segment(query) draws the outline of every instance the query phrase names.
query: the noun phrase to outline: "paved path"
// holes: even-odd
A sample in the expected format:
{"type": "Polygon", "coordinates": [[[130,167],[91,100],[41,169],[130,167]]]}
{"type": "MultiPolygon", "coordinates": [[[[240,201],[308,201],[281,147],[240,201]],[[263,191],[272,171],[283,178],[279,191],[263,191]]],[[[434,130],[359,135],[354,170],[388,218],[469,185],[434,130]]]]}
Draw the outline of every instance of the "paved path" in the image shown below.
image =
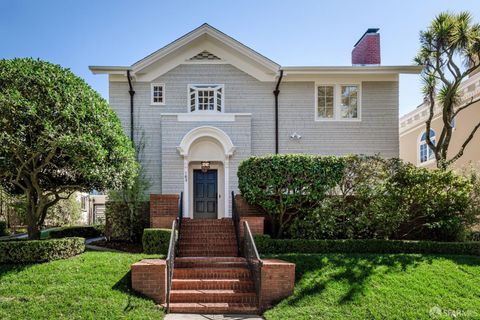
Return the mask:
{"type": "MultiPolygon", "coordinates": [[[[26,233],[19,233],[21,234],[17,234],[9,236],[1,237],[1,240],[16,239],[24,239],[28,238],[28,234],[26,233]]],[[[50,228],[41,230],[41,233],[44,233],[53,230],[59,229],[61,227],[54,227],[50,228]]]]}
{"type": "Polygon", "coordinates": [[[226,314],[225,315],[219,314],[212,315],[204,314],[180,314],[170,313],[165,316],[163,320],[263,320],[263,318],[259,316],[255,315],[242,315],[234,314],[230,315],[226,314]]]}

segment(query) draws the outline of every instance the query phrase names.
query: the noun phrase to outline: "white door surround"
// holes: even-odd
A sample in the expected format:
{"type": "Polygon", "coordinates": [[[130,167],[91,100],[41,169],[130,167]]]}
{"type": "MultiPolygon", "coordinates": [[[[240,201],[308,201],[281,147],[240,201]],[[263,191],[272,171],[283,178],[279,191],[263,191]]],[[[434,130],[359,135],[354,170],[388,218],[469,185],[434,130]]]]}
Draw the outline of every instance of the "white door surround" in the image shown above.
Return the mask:
{"type": "Polygon", "coordinates": [[[234,154],[235,148],[229,136],[222,130],[218,128],[210,126],[202,126],[190,130],[183,138],[177,150],[184,160],[183,173],[184,184],[183,199],[184,217],[188,217],[193,218],[193,169],[199,169],[201,161],[209,161],[212,168],[218,169],[218,218],[227,217],[231,217],[230,208],[229,181],[230,157],[234,154]]]}

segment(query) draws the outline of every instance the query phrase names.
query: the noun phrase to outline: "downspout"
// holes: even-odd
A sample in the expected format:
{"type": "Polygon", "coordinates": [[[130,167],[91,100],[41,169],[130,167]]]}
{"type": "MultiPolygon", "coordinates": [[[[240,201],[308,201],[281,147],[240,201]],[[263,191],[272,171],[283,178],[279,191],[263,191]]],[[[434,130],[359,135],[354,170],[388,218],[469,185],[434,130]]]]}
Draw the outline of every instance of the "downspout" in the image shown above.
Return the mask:
{"type": "Polygon", "coordinates": [[[135,92],[133,89],[132,83],[131,81],[130,70],[127,70],[127,77],[129,86],[130,102],[130,137],[133,144],[134,142],[134,98],[135,92]]]}
{"type": "Polygon", "coordinates": [[[277,82],[276,87],[273,93],[275,97],[275,154],[279,154],[279,133],[278,108],[278,97],[280,92],[279,87],[283,77],[283,70],[280,70],[280,74],[277,82]]]}

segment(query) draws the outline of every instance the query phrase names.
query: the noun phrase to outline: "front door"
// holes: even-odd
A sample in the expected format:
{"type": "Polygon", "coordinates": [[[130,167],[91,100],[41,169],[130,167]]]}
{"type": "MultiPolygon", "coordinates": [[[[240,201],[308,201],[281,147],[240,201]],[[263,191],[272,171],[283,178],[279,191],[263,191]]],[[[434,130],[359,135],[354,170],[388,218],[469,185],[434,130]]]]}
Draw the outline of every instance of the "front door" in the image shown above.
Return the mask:
{"type": "Polygon", "coordinates": [[[202,172],[202,170],[193,170],[194,195],[193,200],[194,201],[193,210],[194,211],[193,216],[196,219],[217,219],[217,170],[209,170],[206,172],[202,172]]]}

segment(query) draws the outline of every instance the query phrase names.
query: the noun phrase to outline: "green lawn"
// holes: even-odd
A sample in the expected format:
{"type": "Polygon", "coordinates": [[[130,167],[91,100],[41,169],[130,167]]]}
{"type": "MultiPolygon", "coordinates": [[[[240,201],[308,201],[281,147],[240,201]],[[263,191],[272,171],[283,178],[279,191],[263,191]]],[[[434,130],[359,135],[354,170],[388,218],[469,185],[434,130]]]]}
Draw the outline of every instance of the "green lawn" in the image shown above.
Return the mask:
{"type": "Polygon", "coordinates": [[[102,252],[95,252],[91,251],[70,259],[40,264],[20,266],[0,265],[0,319],[106,319],[162,319],[163,312],[156,307],[153,301],[139,296],[131,292],[129,288],[130,282],[130,265],[143,258],[152,256],[137,254],[102,252]]]}
{"type": "Polygon", "coordinates": [[[295,294],[264,314],[266,319],[451,319],[480,319],[480,257],[401,254],[392,255],[340,254],[292,254],[288,255],[276,255],[275,257],[296,263],[296,285],[295,294]]]}
{"type": "MultiPolygon", "coordinates": [[[[448,319],[455,315],[457,319],[480,319],[480,257],[399,254],[393,255],[314,254],[310,255],[292,254],[274,256],[296,263],[297,281],[294,295],[265,313],[266,320],[273,319],[448,319]]],[[[129,288],[130,280],[129,265],[149,255],[90,251],[74,258],[47,263],[22,266],[0,265],[0,319],[153,319],[162,319],[163,312],[151,300],[135,295],[129,288]]]]}

